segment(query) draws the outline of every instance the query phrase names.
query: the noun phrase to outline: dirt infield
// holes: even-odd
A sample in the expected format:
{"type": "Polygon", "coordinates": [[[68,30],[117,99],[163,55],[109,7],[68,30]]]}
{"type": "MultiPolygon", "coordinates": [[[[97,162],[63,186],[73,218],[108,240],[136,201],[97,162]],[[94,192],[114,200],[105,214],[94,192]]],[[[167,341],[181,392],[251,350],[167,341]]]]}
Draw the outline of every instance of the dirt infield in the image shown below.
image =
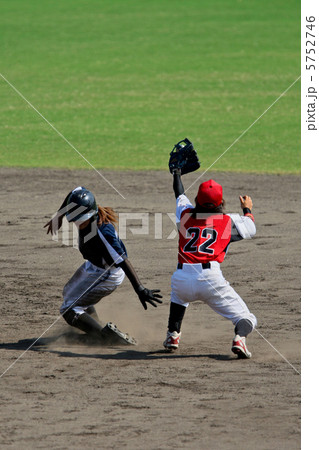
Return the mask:
{"type": "MultiPolygon", "coordinates": [[[[124,200],[94,171],[29,170],[1,168],[1,297],[0,334],[1,374],[20,358],[0,379],[0,448],[114,449],[300,449],[300,177],[292,176],[219,173],[207,173],[201,181],[212,177],[223,185],[228,212],[240,212],[238,195],[247,193],[253,197],[257,232],[253,240],[232,244],[222,267],[225,276],[244,299],[258,319],[258,328],[247,340],[254,357],[246,361],[237,360],[230,350],[234,327],[201,303],[190,305],[183,324],[181,346],[176,354],[163,353],[162,344],[166,331],[169,305],[170,279],[177,262],[177,238],[171,239],[175,227],[167,213],[175,213],[170,173],[156,172],[100,172],[124,195],[124,200]],[[69,191],[80,184],[95,192],[99,204],[112,206],[120,213],[145,213],[145,227],[141,229],[141,221],[128,217],[125,243],[130,258],[146,287],[162,289],[164,304],[144,311],[127,279],[110,297],[103,299],[97,308],[101,321],[113,321],[121,329],[137,337],[138,347],[103,347],[83,340],[83,336],[72,331],[62,319],[58,320],[62,287],[82,261],[80,253],[62,243],[62,237],[56,242],[46,235],[43,227],[69,191]],[[48,330],[30,351],[23,353],[45,330],[48,330]]],[[[197,178],[198,172],[183,177],[186,189],[197,178]]],[[[193,200],[198,186],[198,182],[186,193],[193,200]]]]}

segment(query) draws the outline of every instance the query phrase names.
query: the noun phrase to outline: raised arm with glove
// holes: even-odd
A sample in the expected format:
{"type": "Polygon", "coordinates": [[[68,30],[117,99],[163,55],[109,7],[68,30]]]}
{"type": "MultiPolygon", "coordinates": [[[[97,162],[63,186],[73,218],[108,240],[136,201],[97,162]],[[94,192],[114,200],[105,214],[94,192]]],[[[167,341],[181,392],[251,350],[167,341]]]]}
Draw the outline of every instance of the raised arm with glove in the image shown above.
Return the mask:
{"type": "Polygon", "coordinates": [[[174,147],[170,154],[169,163],[169,169],[173,176],[173,188],[175,193],[175,197],[177,198],[184,193],[184,189],[181,178],[181,175],[186,174],[192,172],[196,170],[200,167],[200,163],[198,158],[197,153],[193,146],[192,142],[186,138],[183,140],[178,142],[174,147]]]}

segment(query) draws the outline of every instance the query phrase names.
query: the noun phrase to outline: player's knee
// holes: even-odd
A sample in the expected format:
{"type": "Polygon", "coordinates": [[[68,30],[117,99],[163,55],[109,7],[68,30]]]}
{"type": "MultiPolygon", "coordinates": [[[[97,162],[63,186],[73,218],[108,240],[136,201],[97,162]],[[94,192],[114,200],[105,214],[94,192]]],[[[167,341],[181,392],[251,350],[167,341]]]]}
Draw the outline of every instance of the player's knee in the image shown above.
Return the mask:
{"type": "Polygon", "coordinates": [[[60,311],[62,316],[67,323],[72,326],[73,326],[75,320],[77,316],[77,314],[74,310],[70,309],[65,311],[60,311]]]}
{"type": "Polygon", "coordinates": [[[249,317],[242,318],[236,322],[235,328],[235,332],[236,336],[237,334],[241,336],[246,336],[252,332],[255,327],[257,323],[257,321],[256,317],[252,314],[250,314],[249,317]]]}
{"type": "Polygon", "coordinates": [[[251,331],[253,331],[257,325],[257,319],[254,314],[250,313],[249,315],[243,318],[246,322],[250,323],[252,327],[251,331]]]}

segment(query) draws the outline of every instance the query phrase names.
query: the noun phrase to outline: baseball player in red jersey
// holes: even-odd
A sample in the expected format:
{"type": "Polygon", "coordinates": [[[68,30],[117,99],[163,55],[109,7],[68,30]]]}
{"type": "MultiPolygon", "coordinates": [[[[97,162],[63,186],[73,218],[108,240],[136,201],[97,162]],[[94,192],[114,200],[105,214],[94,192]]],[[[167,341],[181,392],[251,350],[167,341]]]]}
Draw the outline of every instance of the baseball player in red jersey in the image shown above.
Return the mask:
{"type": "Polygon", "coordinates": [[[175,169],[173,173],[174,180],[173,184],[176,200],[176,220],[179,231],[179,245],[177,269],[172,276],[171,283],[171,301],[167,336],[163,344],[166,349],[173,350],[178,348],[181,335],[181,325],[186,309],[190,302],[200,300],[208,304],[215,312],[232,321],[235,327],[235,336],[232,343],[232,350],[240,358],[251,358],[251,354],[246,345],[246,337],[255,327],[257,323],[256,317],[251,313],[243,300],[228,283],[223,276],[220,266],[224,259],[230,243],[244,239],[252,238],[256,232],[253,216],[251,212],[253,204],[249,196],[239,196],[243,215],[235,214],[224,214],[223,187],[211,179],[199,185],[195,208],[184,193],[180,169],[175,169]]]}

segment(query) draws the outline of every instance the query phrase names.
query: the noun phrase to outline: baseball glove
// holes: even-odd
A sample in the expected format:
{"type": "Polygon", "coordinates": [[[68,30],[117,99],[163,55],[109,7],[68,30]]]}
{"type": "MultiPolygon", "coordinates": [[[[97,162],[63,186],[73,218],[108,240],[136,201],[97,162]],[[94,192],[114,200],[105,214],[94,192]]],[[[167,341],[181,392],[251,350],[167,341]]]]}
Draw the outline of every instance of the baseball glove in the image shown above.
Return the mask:
{"type": "Polygon", "coordinates": [[[200,163],[198,159],[197,153],[193,146],[192,141],[191,143],[187,138],[177,143],[170,154],[169,165],[170,172],[173,173],[174,170],[180,169],[182,175],[196,170],[200,167],[200,163]]]}

